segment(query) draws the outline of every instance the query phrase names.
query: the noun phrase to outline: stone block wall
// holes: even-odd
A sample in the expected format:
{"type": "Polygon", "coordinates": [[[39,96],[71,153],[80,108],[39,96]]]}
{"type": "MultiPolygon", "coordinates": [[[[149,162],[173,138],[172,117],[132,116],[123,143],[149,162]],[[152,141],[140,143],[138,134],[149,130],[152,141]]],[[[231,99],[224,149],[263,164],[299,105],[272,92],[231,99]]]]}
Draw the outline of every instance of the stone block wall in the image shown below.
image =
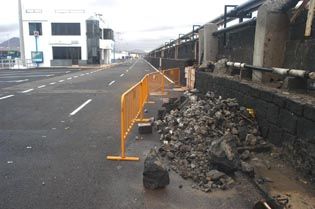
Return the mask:
{"type": "Polygon", "coordinates": [[[306,174],[315,175],[315,106],[314,99],[290,95],[286,95],[277,90],[266,87],[246,81],[240,81],[231,77],[214,75],[215,74],[198,71],[196,74],[196,88],[203,92],[212,91],[223,97],[228,97],[237,98],[241,105],[252,108],[255,110],[261,133],[267,139],[278,147],[283,148],[285,156],[291,161],[294,166],[302,171],[306,174]]]}

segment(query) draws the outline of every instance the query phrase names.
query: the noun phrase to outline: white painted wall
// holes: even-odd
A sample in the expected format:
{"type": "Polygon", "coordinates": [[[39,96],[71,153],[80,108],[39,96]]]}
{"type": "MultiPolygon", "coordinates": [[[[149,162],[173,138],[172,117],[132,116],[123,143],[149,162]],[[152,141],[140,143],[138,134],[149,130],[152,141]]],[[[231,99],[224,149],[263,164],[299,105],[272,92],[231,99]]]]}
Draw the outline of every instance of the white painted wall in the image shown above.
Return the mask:
{"type": "MultiPolygon", "coordinates": [[[[76,47],[81,47],[81,60],[87,60],[87,51],[86,28],[86,20],[93,15],[87,13],[83,10],[69,13],[69,10],[63,10],[64,13],[60,13],[61,10],[33,9],[23,7],[22,10],[23,27],[24,35],[25,49],[25,53],[26,59],[31,59],[31,52],[35,50],[35,38],[33,35],[29,35],[29,22],[42,22],[42,35],[38,37],[38,51],[43,51],[44,57],[44,62],[38,66],[43,67],[50,67],[50,62],[53,58],[52,49],[53,46],[76,47]],[[81,32],[81,36],[52,36],[51,23],[80,23],[81,32]],[[35,11],[39,13],[29,13],[35,11]]],[[[113,50],[114,42],[111,40],[100,40],[100,48],[112,51],[113,50]]],[[[110,60],[111,53],[109,52],[102,55],[105,56],[105,54],[110,57],[105,58],[106,60],[110,60]]]]}

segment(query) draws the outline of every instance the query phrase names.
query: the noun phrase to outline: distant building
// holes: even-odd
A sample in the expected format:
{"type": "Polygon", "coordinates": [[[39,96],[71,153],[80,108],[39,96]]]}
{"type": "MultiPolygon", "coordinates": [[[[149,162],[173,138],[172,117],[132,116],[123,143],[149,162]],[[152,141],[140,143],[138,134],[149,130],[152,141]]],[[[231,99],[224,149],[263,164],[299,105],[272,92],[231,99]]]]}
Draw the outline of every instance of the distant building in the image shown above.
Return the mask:
{"type": "Polygon", "coordinates": [[[107,64],[111,62],[112,53],[114,46],[113,30],[105,27],[105,25],[99,16],[92,16],[88,14],[83,10],[58,10],[30,9],[22,7],[22,23],[25,59],[31,59],[41,67],[60,66],[85,65],[92,64],[107,64]]]}

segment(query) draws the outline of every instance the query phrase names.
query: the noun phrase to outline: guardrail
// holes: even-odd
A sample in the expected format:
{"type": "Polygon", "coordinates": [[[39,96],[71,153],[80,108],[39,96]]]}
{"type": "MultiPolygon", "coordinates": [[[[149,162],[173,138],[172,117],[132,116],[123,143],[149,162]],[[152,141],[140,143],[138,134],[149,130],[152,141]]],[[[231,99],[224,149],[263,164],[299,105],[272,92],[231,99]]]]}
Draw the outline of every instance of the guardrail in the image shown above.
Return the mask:
{"type": "Polygon", "coordinates": [[[15,60],[13,59],[0,59],[0,68],[5,69],[9,69],[13,68],[15,64],[15,60]]]}
{"type": "Polygon", "coordinates": [[[176,86],[180,86],[180,69],[178,68],[171,68],[173,69],[164,70],[163,73],[164,75],[173,81],[176,86]]]}
{"type": "MultiPolygon", "coordinates": [[[[141,81],[136,84],[124,93],[122,94],[121,99],[121,134],[120,138],[121,144],[121,156],[107,156],[108,161],[109,160],[139,161],[139,157],[134,157],[126,156],[126,151],[125,146],[128,134],[129,134],[133,126],[137,122],[148,122],[151,120],[144,118],[143,112],[144,106],[148,101],[150,95],[158,95],[157,92],[164,94],[165,90],[165,85],[169,86],[174,83],[169,77],[165,76],[163,72],[156,72],[145,75],[141,81]]],[[[179,71],[177,74],[176,72],[170,74],[178,81],[179,79],[175,78],[175,75],[179,75],[179,71]]],[[[168,72],[180,70],[178,69],[172,69],[173,70],[168,72]]]]}
{"type": "Polygon", "coordinates": [[[30,59],[27,59],[23,61],[22,59],[17,58],[15,59],[0,59],[0,69],[15,69],[34,68],[36,67],[36,63],[32,63],[34,62],[30,59]]]}

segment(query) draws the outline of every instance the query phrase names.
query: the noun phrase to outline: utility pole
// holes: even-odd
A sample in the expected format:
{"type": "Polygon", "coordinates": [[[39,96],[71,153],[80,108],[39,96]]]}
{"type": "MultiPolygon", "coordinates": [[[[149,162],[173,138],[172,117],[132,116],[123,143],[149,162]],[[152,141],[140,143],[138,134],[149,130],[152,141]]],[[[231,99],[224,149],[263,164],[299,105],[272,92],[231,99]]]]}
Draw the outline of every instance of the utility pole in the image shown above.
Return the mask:
{"type": "Polygon", "coordinates": [[[23,27],[22,10],[22,4],[21,0],[18,0],[18,4],[19,20],[19,27],[20,43],[20,51],[22,63],[23,68],[25,65],[25,55],[24,38],[23,27]]]}

